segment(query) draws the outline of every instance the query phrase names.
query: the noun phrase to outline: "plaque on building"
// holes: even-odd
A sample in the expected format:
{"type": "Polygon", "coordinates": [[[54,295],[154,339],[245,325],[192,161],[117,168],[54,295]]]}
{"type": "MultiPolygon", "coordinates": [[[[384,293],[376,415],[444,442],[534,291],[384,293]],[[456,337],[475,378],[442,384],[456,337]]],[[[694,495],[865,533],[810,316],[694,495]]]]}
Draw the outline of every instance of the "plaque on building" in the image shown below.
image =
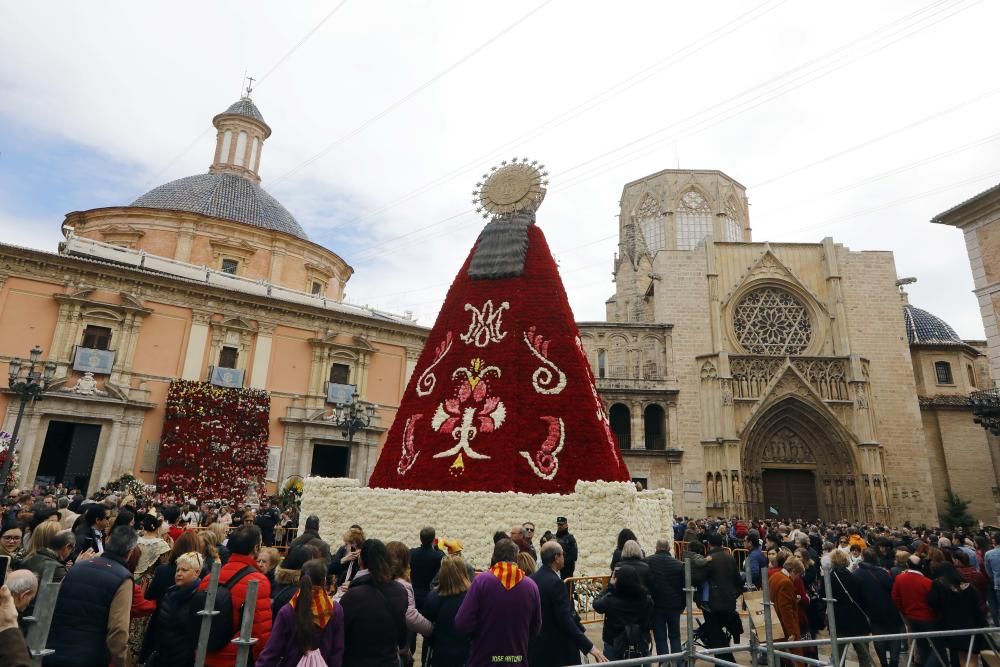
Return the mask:
{"type": "Polygon", "coordinates": [[[106,350],[86,348],[77,346],[74,357],[73,370],[81,372],[87,372],[98,374],[109,375],[113,367],[116,353],[112,350],[106,350]]]}
{"type": "Polygon", "coordinates": [[[356,391],[356,385],[350,384],[331,383],[327,383],[327,403],[334,404],[346,404],[351,403],[356,391]]]}
{"type": "Polygon", "coordinates": [[[281,451],[283,449],[279,446],[269,446],[267,464],[265,476],[265,481],[278,481],[281,458],[281,451]]]}
{"type": "Polygon", "coordinates": [[[242,388],[243,384],[244,371],[239,369],[220,367],[213,367],[210,381],[213,385],[229,388],[242,388]]]}

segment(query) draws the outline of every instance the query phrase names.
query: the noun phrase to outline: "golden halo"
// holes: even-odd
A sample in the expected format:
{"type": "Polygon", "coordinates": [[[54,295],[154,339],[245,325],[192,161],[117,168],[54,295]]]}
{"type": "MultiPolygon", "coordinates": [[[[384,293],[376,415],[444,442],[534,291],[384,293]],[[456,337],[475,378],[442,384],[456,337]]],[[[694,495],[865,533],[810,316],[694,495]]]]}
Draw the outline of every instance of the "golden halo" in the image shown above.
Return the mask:
{"type": "Polygon", "coordinates": [[[546,193],[547,177],[544,166],[526,158],[514,158],[510,161],[503,160],[500,166],[491,168],[491,172],[483,175],[483,180],[477,183],[473,195],[473,202],[476,206],[476,212],[485,218],[494,217],[521,211],[535,211],[540,205],[546,193]]]}

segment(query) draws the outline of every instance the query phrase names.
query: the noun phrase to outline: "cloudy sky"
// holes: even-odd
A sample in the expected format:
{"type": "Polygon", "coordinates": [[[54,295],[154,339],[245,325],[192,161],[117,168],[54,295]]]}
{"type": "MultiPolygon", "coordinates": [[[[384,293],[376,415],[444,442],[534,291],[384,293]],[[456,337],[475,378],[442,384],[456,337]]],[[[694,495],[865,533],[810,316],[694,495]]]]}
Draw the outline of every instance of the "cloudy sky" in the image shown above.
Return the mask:
{"type": "Polygon", "coordinates": [[[481,173],[504,158],[528,156],[546,163],[552,184],[538,220],[556,254],[578,320],[603,319],[603,302],[614,290],[610,274],[617,235],[617,203],[624,183],[665,168],[720,169],[747,186],[754,240],[817,241],[828,235],[854,250],[893,250],[900,276],[916,276],[910,301],[946,319],[966,338],[983,336],[962,236],[956,229],[929,224],[931,216],[1000,181],[1000,85],[996,80],[995,26],[1000,25],[1000,4],[981,0],[859,1],[831,5],[783,0],[705,3],[543,0],[503,2],[333,0],[328,2],[0,3],[0,241],[53,250],[67,211],[122,204],[168,180],[206,171],[215,145],[211,118],[239,97],[244,71],[259,79],[253,97],[274,131],[261,156],[262,184],[296,216],[314,240],[340,253],[357,271],[347,288],[349,301],[414,313],[428,326],[483,222],[471,212],[470,194],[481,173]]]}

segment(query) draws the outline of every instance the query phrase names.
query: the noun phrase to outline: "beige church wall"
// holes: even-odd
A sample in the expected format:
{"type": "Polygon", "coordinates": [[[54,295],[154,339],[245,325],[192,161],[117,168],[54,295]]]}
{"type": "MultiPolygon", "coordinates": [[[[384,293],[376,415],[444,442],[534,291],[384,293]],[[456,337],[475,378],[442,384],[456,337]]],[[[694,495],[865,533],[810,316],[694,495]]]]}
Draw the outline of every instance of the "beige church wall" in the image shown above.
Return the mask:
{"type": "Polygon", "coordinates": [[[268,390],[302,395],[308,393],[311,364],[311,351],[308,341],[312,336],[311,332],[289,327],[276,327],[273,336],[267,386],[268,390]]]}
{"type": "MultiPolygon", "coordinates": [[[[985,273],[986,284],[993,284],[1000,281],[1000,224],[985,224],[977,227],[974,231],[981,255],[981,265],[985,273]]],[[[980,282],[977,281],[977,288],[980,282]]]]}
{"type": "MultiPolygon", "coordinates": [[[[702,389],[696,356],[712,352],[708,283],[705,276],[707,267],[705,249],[704,244],[692,252],[666,251],[656,254],[655,269],[663,278],[657,283],[655,296],[657,320],[672,323],[673,375],[677,378],[678,397],[676,419],[669,426],[678,431],[678,447],[683,450],[679,476],[672,481],[677,512],[691,516],[703,516],[705,511],[703,435],[701,431],[705,416],[702,412],[700,396],[702,389]]],[[[714,434],[710,439],[714,447],[714,434]]]]}
{"type": "Polygon", "coordinates": [[[939,349],[923,350],[914,356],[914,367],[919,366],[924,381],[922,386],[918,385],[918,393],[923,396],[946,395],[966,395],[973,390],[969,383],[967,367],[971,362],[969,356],[957,350],[939,349]],[[938,384],[934,364],[940,361],[950,363],[953,383],[948,384],[938,384]]]}
{"type": "MultiPolygon", "coordinates": [[[[946,458],[948,476],[952,490],[964,499],[970,501],[969,511],[975,518],[991,524],[997,521],[997,509],[993,500],[993,488],[996,484],[996,477],[986,432],[982,427],[973,423],[971,411],[939,410],[938,415],[943,451],[946,458]]],[[[939,502],[939,511],[943,511],[945,507],[943,493],[939,502]]]]}
{"type": "Polygon", "coordinates": [[[191,318],[190,311],[161,304],[149,304],[155,311],[144,319],[137,344],[132,369],[136,373],[168,377],[179,377],[182,369],[183,357],[183,350],[186,345],[191,318]]]}
{"type": "Polygon", "coordinates": [[[59,304],[52,298],[52,294],[61,290],[61,286],[57,284],[13,277],[3,282],[0,294],[0,355],[26,359],[34,346],[41,346],[44,351],[43,360],[51,353],[51,346],[58,316],[59,304]]]}
{"type": "Polygon", "coordinates": [[[377,352],[372,356],[368,366],[368,375],[365,400],[381,405],[388,405],[397,407],[401,398],[400,390],[401,378],[405,368],[406,353],[404,348],[390,345],[378,344],[374,345],[377,352]]]}
{"type": "Polygon", "coordinates": [[[940,412],[933,410],[922,410],[921,412],[926,448],[926,454],[932,479],[933,489],[933,495],[938,508],[943,508],[947,490],[950,486],[948,462],[944,450],[941,435],[942,426],[938,419],[940,412]]]}
{"type": "Polygon", "coordinates": [[[897,276],[893,255],[888,252],[851,252],[840,246],[836,251],[842,277],[842,291],[851,351],[869,360],[872,405],[876,419],[876,437],[883,448],[884,466],[889,482],[893,522],[900,523],[906,520],[936,522],[936,510],[924,441],[922,424],[899,293],[895,283],[897,276]]]}

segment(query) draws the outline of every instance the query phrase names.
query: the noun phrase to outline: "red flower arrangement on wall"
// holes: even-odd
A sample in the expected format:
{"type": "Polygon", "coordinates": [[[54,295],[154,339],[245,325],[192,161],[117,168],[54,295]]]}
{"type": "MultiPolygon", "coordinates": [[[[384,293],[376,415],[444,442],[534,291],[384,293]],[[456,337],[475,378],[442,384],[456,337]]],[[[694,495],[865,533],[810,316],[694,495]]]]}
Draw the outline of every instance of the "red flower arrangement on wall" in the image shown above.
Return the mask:
{"type": "Polygon", "coordinates": [[[171,381],[168,392],[157,476],[157,490],[161,493],[196,498],[201,501],[213,500],[240,501],[244,499],[251,484],[262,490],[268,453],[270,401],[267,391],[252,389],[234,389],[218,387],[208,383],[182,380],[171,381]]]}
{"type": "Polygon", "coordinates": [[[401,401],[401,405],[369,482],[370,486],[407,489],[571,494],[577,481],[629,481],[630,475],[612,436],[559,274],[541,230],[533,224],[528,230],[528,246],[522,275],[497,279],[473,279],[468,276],[471,253],[451,287],[401,401]]]}

